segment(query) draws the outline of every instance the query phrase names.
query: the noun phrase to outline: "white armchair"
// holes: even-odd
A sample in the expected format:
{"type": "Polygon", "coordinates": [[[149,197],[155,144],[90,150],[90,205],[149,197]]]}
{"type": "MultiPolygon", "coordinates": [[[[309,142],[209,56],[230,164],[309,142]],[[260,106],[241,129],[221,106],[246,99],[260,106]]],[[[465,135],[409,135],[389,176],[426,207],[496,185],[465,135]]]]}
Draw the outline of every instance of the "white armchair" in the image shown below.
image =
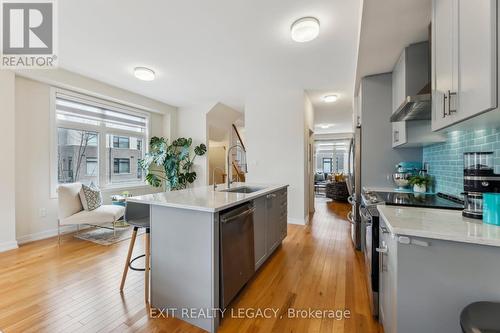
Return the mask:
{"type": "Polygon", "coordinates": [[[114,231],[114,225],[120,218],[124,216],[125,211],[125,207],[116,205],[103,205],[92,211],[87,211],[83,209],[79,194],[82,184],[80,183],[71,183],[58,186],[58,241],[60,245],[60,227],[66,225],[76,225],[78,230],[81,224],[97,226],[107,223],[112,223],[114,231]]]}

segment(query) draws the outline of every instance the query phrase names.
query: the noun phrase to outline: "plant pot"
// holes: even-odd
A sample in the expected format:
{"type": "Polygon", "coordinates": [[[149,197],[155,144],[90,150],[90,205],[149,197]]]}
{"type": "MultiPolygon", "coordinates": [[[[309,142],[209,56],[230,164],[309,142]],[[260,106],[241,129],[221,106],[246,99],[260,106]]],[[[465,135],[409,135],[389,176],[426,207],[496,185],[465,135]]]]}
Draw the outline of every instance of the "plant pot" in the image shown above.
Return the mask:
{"type": "Polygon", "coordinates": [[[414,192],[419,193],[425,193],[426,191],[426,185],[424,184],[420,185],[416,184],[414,184],[413,189],[414,192]]]}

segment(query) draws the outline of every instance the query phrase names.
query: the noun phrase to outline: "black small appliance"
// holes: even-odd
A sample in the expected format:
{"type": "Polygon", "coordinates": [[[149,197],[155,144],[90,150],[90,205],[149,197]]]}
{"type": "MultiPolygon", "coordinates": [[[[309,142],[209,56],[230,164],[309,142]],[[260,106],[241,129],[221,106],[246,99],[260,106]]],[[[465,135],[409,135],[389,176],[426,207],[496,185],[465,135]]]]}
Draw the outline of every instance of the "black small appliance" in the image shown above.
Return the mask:
{"type": "Polygon", "coordinates": [[[463,216],[471,218],[482,219],[483,215],[483,193],[500,192],[500,175],[494,172],[494,152],[466,152],[464,156],[464,205],[463,216]]]}

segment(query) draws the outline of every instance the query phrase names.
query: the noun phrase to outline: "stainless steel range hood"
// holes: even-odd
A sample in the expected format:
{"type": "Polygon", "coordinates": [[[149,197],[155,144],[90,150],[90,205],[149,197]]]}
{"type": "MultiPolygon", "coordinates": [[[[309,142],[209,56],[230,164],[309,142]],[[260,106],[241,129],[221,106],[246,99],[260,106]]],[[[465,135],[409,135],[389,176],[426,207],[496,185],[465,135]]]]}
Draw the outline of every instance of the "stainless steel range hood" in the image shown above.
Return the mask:
{"type": "Polygon", "coordinates": [[[407,96],[405,100],[401,105],[392,115],[390,119],[391,122],[395,122],[417,120],[431,120],[431,93],[426,93],[424,94],[419,94],[415,96],[407,96]]]}
{"type": "Polygon", "coordinates": [[[390,118],[390,122],[397,122],[417,120],[431,120],[431,104],[430,61],[430,43],[426,41],[409,45],[402,52],[393,70],[393,112],[390,118]],[[397,103],[401,103],[398,108],[397,103]]]}

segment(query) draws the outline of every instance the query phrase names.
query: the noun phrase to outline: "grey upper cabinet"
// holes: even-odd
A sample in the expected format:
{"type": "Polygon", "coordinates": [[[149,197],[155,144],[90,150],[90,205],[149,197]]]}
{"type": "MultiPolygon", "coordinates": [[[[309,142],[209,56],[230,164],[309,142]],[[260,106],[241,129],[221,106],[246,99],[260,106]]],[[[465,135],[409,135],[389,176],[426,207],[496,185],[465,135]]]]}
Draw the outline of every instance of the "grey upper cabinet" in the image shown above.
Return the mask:
{"type": "Polygon", "coordinates": [[[464,0],[433,0],[432,21],[432,130],[439,130],[487,111],[497,108],[497,0],[484,0],[480,1],[464,0]]]}
{"type": "Polygon", "coordinates": [[[407,143],[406,128],[406,123],[407,122],[404,121],[400,122],[393,122],[392,125],[392,147],[397,147],[403,145],[407,143]]]}

